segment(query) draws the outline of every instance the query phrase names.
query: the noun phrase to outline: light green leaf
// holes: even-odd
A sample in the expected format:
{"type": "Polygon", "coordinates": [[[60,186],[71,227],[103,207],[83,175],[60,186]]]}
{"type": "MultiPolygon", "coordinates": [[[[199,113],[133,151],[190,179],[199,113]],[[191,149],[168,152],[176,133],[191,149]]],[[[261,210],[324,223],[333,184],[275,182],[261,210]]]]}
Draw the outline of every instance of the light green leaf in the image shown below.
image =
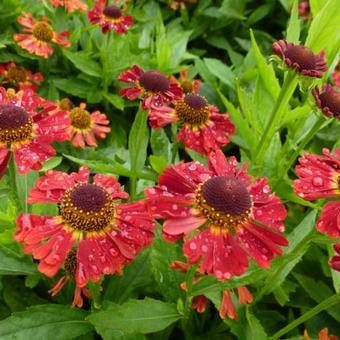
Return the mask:
{"type": "Polygon", "coordinates": [[[147,123],[148,113],[145,111],[140,109],[137,113],[134,122],[130,131],[129,140],[129,149],[131,168],[131,174],[134,175],[144,166],[147,155],[147,149],[149,137],[149,133],[147,123]]]}
{"type": "Polygon", "coordinates": [[[259,73],[267,90],[271,95],[274,100],[276,100],[279,94],[280,90],[280,86],[278,81],[275,75],[272,65],[268,64],[267,63],[265,58],[260,51],[259,47],[258,46],[253,33],[252,30],[250,31],[252,46],[254,52],[258,68],[259,73]]]}
{"type": "Polygon", "coordinates": [[[131,300],[121,305],[116,305],[113,309],[91,314],[87,319],[96,327],[106,328],[120,330],[126,333],[141,333],[145,334],[160,331],[164,329],[181,318],[181,315],[178,313],[174,304],[162,302],[151,298],[146,298],[143,300],[131,300]]]}
{"type": "Polygon", "coordinates": [[[322,8],[317,14],[311,24],[305,44],[305,45],[309,47],[316,53],[320,52],[322,50],[326,50],[326,56],[330,62],[329,56],[334,48],[339,53],[340,41],[340,21],[339,0],[328,0],[322,8]]]}
{"type": "Polygon", "coordinates": [[[87,314],[86,312],[80,309],[73,309],[68,306],[58,305],[39,305],[28,308],[27,311],[15,313],[6,319],[0,321],[0,338],[3,340],[17,339],[15,340],[40,339],[48,339],[50,338],[67,340],[91,332],[93,328],[90,323],[84,320],[87,314]]]}
{"type": "Polygon", "coordinates": [[[299,2],[298,0],[294,0],[294,1],[287,30],[287,32],[286,37],[287,41],[297,44],[299,43],[300,29],[300,20],[298,14],[298,6],[299,2]]]}
{"type": "Polygon", "coordinates": [[[234,75],[230,68],[222,62],[220,60],[211,58],[204,58],[205,65],[206,65],[209,71],[223,83],[231,87],[232,88],[233,87],[233,83],[234,75]]]}

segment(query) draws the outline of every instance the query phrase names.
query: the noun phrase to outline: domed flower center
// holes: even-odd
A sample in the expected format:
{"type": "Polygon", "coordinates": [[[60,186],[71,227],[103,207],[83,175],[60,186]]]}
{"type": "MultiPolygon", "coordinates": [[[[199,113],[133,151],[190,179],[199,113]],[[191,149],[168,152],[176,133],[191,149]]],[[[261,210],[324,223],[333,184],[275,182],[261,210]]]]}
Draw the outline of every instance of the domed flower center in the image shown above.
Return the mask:
{"type": "Polygon", "coordinates": [[[298,64],[301,68],[306,70],[315,69],[315,64],[316,60],[315,56],[310,48],[303,46],[297,45],[299,46],[289,46],[285,52],[285,57],[289,59],[294,63],[298,64]]]}
{"type": "Polygon", "coordinates": [[[114,5],[112,5],[104,8],[103,13],[105,16],[113,19],[117,19],[121,17],[122,16],[122,12],[120,8],[114,5]]]}
{"type": "Polygon", "coordinates": [[[200,126],[206,123],[209,117],[210,112],[207,101],[202,97],[198,95],[192,94],[187,94],[184,98],[178,101],[175,106],[176,112],[180,120],[186,124],[193,126],[200,126]]]}
{"type": "Polygon", "coordinates": [[[241,181],[231,176],[217,176],[211,178],[199,187],[196,193],[196,202],[202,214],[211,221],[213,227],[225,230],[239,227],[245,223],[250,213],[251,205],[251,198],[247,189],[241,181]]]}
{"type": "Polygon", "coordinates": [[[323,92],[319,96],[319,98],[321,103],[321,107],[323,108],[328,107],[335,117],[340,118],[340,92],[335,89],[334,89],[323,92]]]}
{"type": "Polygon", "coordinates": [[[165,75],[158,71],[151,70],[143,73],[140,78],[139,81],[140,84],[145,90],[153,92],[164,92],[168,91],[170,85],[168,79],[165,75]]]}
{"type": "Polygon", "coordinates": [[[12,104],[6,104],[4,105],[0,105],[0,143],[10,144],[14,142],[21,142],[32,138],[33,121],[26,111],[22,108],[12,104]]]}
{"type": "Polygon", "coordinates": [[[64,98],[59,101],[59,107],[61,110],[65,110],[66,111],[71,110],[74,106],[70,99],[66,98],[64,98]]]}
{"type": "Polygon", "coordinates": [[[25,82],[27,78],[27,75],[25,69],[20,67],[15,67],[15,66],[8,69],[7,74],[8,79],[16,83],[25,82]]]}
{"type": "Polygon", "coordinates": [[[37,22],[33,27],[32,33],[33,35],[36,39],[47,43],[52,41],[54,34],[52,27],[47,23],[43,21],[39,21],[41,22],[37,22]]]}
{"type": "Polygon", "coordinates": [[[63,218],[64,222],[74,230],[85,232],[95,232],[101,231],[110,225],[114,217],[115,211],[113,203],[109,193],[101,187],[94,184],[78,184],[64,193],[60,207],[60,211],[63,218]]]}
{"type": "Polygon", "coordinates": [[[72,109],[70,113],[71,125],[76,128],[82,130],[88,129],[91,125],[91,116],[89,112],[87,110],[83,109],[77,107],[77,108],[72,109]]]}
{"type": "Polygon", "coordinates": [[[77,249],[73,248],[68,252],[68,253],[66,258],[64,262],[64,268],[67,275],[68,276],[72,278],[74,278],[76,272],[77,266],[77,249]]]}

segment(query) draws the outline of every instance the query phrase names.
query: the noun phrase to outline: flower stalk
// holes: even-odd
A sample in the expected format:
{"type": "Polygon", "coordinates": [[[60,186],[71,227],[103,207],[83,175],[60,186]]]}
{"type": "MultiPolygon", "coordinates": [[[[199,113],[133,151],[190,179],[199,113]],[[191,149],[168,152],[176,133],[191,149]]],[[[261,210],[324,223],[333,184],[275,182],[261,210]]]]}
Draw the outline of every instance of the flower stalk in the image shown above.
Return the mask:
{"type": "Polygon", "coordinates": [[[291,97],[295,90],[298,83],[298,75],[293,71],[289,71],[286,76],[282,87],[277,100],[265,129],[258,145],[258,151],[253,161],[257,164],[262,164],[267,148],[275,132],[276,127],[282,116],[283,111],[285,110],[288,104],[291,97]]]}

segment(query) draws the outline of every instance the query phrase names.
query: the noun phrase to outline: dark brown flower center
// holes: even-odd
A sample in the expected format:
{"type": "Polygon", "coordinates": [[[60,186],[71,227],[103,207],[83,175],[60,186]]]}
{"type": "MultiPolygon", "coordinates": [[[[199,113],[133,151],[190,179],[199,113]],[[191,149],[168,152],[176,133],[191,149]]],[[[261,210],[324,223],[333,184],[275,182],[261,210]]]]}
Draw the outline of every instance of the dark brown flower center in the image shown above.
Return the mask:
{"type": "Polygon", "coordinates": [[[335,89],[331,89],[322,93],[319,95],[319,99],[321,104],[321,108],[325,108],[328,107],[329,109],[335,117],[339,117],[340,119],[340,92],[335,89]]]}
{"type": "Polygon", "coordinates": [[[37,22],[33,27],[32,33],[35,38],[41,41],[48,43],[48,42],[52,41],[54,34],[52,27],[47,23],[43,21],[39,21],[41,22],[37,22]]]}
{"type": "Polygon", "coordinates": [[[285,52],[285,57],[291,60],[291,62],[295,63],[299,65],[301,69],[310,70],[315,69],[316,58],[311,49],[307,47],[299,45],[295,46],[288,46],[285,52]]]}
{"type": "Polygon", "coordinates": [[[120,8],[114,5],[112,5],[104,8],[103,13],[106,16],[113,19],[117,19],[121,17],[122,16],[122,12],[120,8]]]}
{"type": "Polygon", "coordinates": [[[68,276],[72,278],[74,278],[76,272],[77,266],[77,249],[73,248],[68,252],[68,253],[64,263],[64,268],[67,275],[68,276]]]}
{"type": "Polygon", "coordinates": [[[26,70],[23,68],[14,66],[9,69],[8,68],[7,75],[8,79],[15,83],[25,82],[27,78],[26,70]]]}
{"type": "Polygon", "coordinates": [[[33,124],[33,120],[24,109],[18,106],[11,104],[6,104],[4,105],[0,105],[0,143],[9,144],[15,142],[20,142],[31,138],[32,134],[33,124]]]}
{"type": "Polygon", "coordinates": [[[74,230],[85,232],[96,232],[104,230],[107,226],[108,228],[114,217],[115,211],[114,205],[110,194],[103,188],[94,184],[78,184],[64,193],[60,206],[60,211],[63,218],[64,222],[74,230]]]}
{"type": "Polygon", "coordinates": [[[224,213],[235,214],[239,214],[243,213],[249,209],[251,205],[251,201],[250,196],[246,187],[240,181],[233,177],[229,176],[218,176],[212,178],[205,182],[202,188],[202,193],[207,203],[212,207],[224,213]]]}
{"type": "Polygon", "coordinates": [[[86,110],[85,110],[78,107],[72,109],[70,113],[71,125],[76,128],[81,130],[85,130],[89,128],[91,125],[91,117],[90,113],[86,110]]]}
{"type": "Polygon", "coordinates": [[[196,202],[202,214],[208,219],[209,219],[215,228],[229,229],[236,228],[243,225],[249,216],[251,207],[251,198],[247,189],[243,183],[234,177],[230,176],[217,176],[211,178],[198,188],[196,195],[196,202]]]}
{"type": "Polygon", "coordinates": [[[198,95],[192,94],[187,94],[184,98],[178,101],[175,106],[176,111],[177,115],[181,121],[192,126],[199,126],[206,123],[209,117],[210,112],[207,101],[202,97],[198,95]]]}
{"type": "Polygon", "coordinates": [[[170,84],[168,78],[162,73],[158,71],[152,70],[143,73],[140,78],[139,81],[140,84],[145,90],[153,92],[166,92],[169,88],[170,84]]]}

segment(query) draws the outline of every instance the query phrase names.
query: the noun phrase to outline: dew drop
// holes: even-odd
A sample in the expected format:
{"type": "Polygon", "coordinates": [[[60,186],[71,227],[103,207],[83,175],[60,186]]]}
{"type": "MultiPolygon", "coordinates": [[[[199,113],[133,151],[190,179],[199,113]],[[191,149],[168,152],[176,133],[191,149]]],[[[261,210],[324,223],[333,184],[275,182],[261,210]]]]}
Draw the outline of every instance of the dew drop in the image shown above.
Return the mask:
{"type": "Polygon", "coordinates": [[[312,182],[314,186],[323,186],[324,182],[324,180],[320,177],[317,177],[313,178],[312,182]]]}
{"type": "Polygon", "coordinates": [[[190,249],[192,250],[196,250],[197,249],[197,245],[193,242],[191,242],[189,246],[190,249]]]}

